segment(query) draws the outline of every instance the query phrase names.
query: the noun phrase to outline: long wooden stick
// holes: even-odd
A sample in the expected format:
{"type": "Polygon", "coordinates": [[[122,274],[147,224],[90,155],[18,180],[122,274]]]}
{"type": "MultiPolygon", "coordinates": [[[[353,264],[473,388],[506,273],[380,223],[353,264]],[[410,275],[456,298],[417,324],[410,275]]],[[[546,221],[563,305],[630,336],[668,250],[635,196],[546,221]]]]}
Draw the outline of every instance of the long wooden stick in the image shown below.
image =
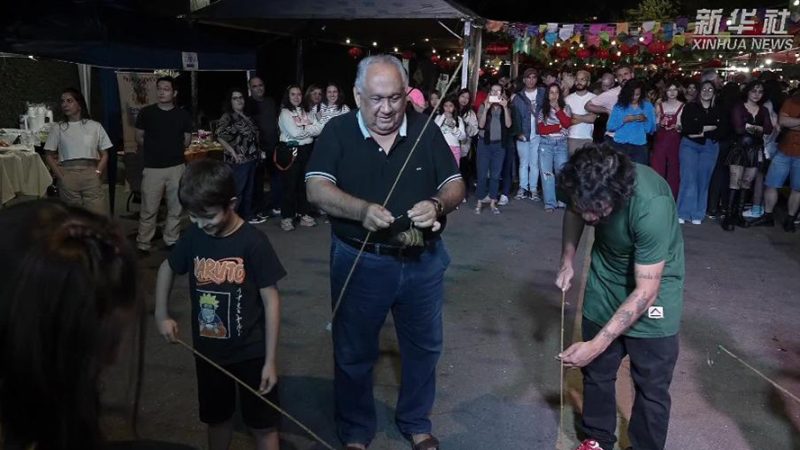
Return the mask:
{"type": "Polygon", "coordinates": [[[326,448],[330,450],[336,450],[330,445],[297,419],[262,395],[257,391],[228,371],[198,351],[188,344],[181,340],[176,338],[175,342],[179,344],[224,374],[249,391],[287,418],[296,424],[318,442],[326,448]]]}
{"type": "Polygon", "coordinates": [[[728,350],[722,345],[718,345],[718,348],[733,358],[741,364],[755,373],[773,386],[780,391],[785,394],[795,402],[800,403],[800,399],[795,395],[783,387],[743,360],[728,350]]]}

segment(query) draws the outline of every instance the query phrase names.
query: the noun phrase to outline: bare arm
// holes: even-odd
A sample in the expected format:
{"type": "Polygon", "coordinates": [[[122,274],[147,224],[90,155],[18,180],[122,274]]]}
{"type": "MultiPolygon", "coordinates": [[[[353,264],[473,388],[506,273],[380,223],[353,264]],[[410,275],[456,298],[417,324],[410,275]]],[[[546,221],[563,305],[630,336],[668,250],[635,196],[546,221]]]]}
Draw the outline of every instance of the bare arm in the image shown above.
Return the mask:
{"type": "Polygon", "coordinates": [[[591,113],[598,114],[610,114],[610,111],[607,109],[594,103],[591,99],[585,106],[585,110],[591,113]]]}
{"type": "Polygon", "coordinates": [[[58,162],[57,156],[57,152],[51,151],[46,151],[46,162],[48,166],[56,177],[57,179],[61,179],[63,175],[61,171],[61,167],[58,162]]]}
{"type": "Polygon", "coordinates": [[[781,127],[797,130],[800,129],[800,118],[791,117],[783,113],[781,113],[779,117],[779,123],[781,127]]]}
{"type": "Polygon", "coordinates": [[[485,127],[486,123],[486,119],[488,108],[484,106],[484,107],[479,109],[478,126],[479,129],[483,129],[485,127]]]}
{"type": "Polygon", "coordinates": [[[167,260],[164,260],[159,268],[157,276],[155,294],[155,319],[159,332],[167,341],[172,342],[176,339],[178,332],[178,327],[176,322],[168,316],[168,302],[174,279],[174,274],[167,260]]]}
{"type": "Polygon", "coordinates": [[[589,113],[587,114],[574,114],[570,117],[572,117],[572,123],[575,124],[583,123],[592,124],[596,121],[597,115],[593,113],[589,113]]]}
{"type": "Polygon", "coordinates": [[[507,128],[511,128],[512,126],[512,119],[511,115],[510,106],[506,103],[501,103],[503,106],[505,123],[505,127],[507,128]]]}
{"type": "Polygon", "coordinates": [[[572,367],[584,367],[607,349],[610,344],[632,326],[654,302],[657,298],[665,263],[663,261],[655,264],[647,265],[634,264],[634,270],[636,286],[633,291],[620,306],[608,322],[594,338],[587,342],[579,342],[571,346],[560,355],[565,366],[572,367]]]}
{"type": "Polygon", "coordinates": [[[280,320],[280,295],[276,286],[270,286],[265,288],[260,288],[259,293],[263,303],[265,315],[265,363],[262,369],[261,382],[259,388],[259,392],[263,394],[267,393],[274,387],[277,382],[277,343],[279,334],[280,320]]]}
{"type": "Polygon", "coordinates": [[[184,138],[183,145],[184,143],[184,148],[189,147],[191,143],[191,133],[184,133],[184,138]]]}
{"type": "Polygon", "coordinates": [[[96,167],[96,171],[98,172],[98,176],[101,176],[106,170],[108,159],[108,152],[113,150],[110,148],[104,151],[100,151],[100,158],[96,167]]]}
{"type": "Polygon", "coordinates": [[[574,273],[573,264],[578,245],[585,225],[583,219],[575,212],[568,208],[565,212],[562,227],[562,247],[560,268],[557,276],[556,285],[563,291],[569,290],[574,273]]]}
{"type": "Polygon", "coordinates": [[[138,150],[141,150],[144,144],[144,141],[145,131],[139,128],[135,129],[135,140],[137,144],[138,150]]]}

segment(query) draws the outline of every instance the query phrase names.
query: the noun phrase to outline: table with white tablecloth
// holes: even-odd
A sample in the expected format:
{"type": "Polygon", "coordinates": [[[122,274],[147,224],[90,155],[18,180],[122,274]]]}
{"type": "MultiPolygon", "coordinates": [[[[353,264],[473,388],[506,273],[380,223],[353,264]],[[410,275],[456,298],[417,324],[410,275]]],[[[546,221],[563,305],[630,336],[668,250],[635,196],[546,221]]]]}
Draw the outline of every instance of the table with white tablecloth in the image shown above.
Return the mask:
{"type": "Polygon", "coordinates": [[[10,147],[0,147],[0,204],[5,204],[20,194],[28,196],[42,197],[46,195],[48,187],[52,184],[52,178],[40,155],[25,146],[12,146],[10,147]]]}

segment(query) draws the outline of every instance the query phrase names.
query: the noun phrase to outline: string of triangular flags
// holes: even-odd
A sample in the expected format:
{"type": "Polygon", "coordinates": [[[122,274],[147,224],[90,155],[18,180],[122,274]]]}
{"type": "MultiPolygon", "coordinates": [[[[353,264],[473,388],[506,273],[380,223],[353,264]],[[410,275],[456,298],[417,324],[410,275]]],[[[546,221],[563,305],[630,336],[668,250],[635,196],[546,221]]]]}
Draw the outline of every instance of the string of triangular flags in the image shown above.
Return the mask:
{"type": "MultiPolygon", "coordinates": [[[[514,53],[531,54],[534,47],[541,46],[548,47],[577,44],[582,44],[590,48],[628,47],[644,46],[651,50],[662,51],[667,48],[689,46],[695,37],[697,22],[686,17],[681,17],[670,21],[657,21],[578,24],[563,24],[555,23],[537,24],[516,23],[496,21],[487,21],[485,29],[490,32],[503,32],[512,39],[511,49],[514,53]]],[[[743,31],[742,27],[725,20],[720,21],[718,31],[715,35],[719,37],[733,37],[739,35],[760,34],[766,8],[757,9],[753,9],[753,26],[743,31]]],[[[796,19],[788,22],[789,34],[796,35],[800,27],[796,19]]]]}

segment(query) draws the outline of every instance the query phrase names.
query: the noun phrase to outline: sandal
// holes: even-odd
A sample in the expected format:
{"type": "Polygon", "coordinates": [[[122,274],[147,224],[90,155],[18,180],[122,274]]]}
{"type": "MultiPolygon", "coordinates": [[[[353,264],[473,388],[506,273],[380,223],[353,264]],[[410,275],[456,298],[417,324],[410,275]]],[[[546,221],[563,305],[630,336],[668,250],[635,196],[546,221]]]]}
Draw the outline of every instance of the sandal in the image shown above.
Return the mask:
{"type": "Polygon", "coordinates": [[[501,213],[499,208],[496,206],[491,206],[491,212],[494,214],[499,214],[501,213]]]}
{"type": "Polygon", "coordinates": [[[439,450],[440,443],[437,438],[431,435],[429,437],[423,440],[416,444],[412,444],[412,450],[439,450]]]}
{"type": "Polygon", "coordinates": [[[482,203],[479,201],[477,205],[474,210],[475,212],[475,214],[481,214],[482,208],[482,203]]]}

